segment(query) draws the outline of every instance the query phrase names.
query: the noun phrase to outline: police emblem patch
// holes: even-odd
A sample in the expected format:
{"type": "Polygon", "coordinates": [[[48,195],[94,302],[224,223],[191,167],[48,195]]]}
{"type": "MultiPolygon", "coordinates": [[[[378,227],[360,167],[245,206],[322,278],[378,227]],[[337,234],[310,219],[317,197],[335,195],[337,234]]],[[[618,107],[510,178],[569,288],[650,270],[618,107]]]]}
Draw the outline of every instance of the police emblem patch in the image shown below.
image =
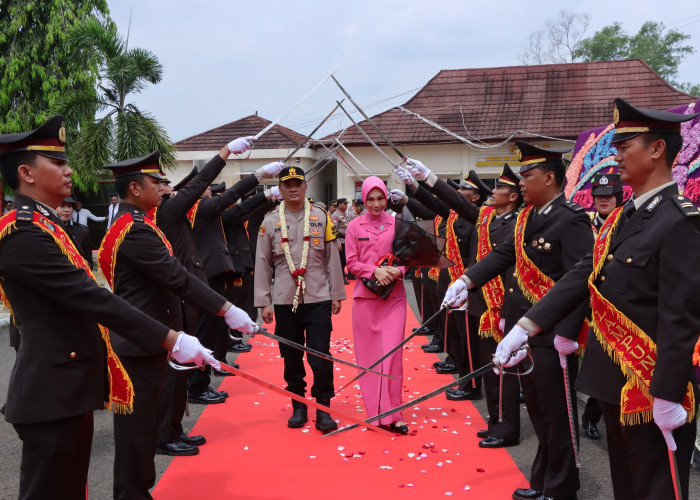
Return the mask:
{"type": "Polygon", "coordinates": [[[313,215],[309,217],[310,220],[315,221],[319,220],[319,216],[313,215]]]}
{"type": "Polygon", "coordinates": [[[314,246],[319,246],[320,244],[320,239],[316,238],[315,237],[312,241],[312,242],[314,246]]]}
{"type": "Polygon", "coordinates": [[[319,236],[321,233],[321,231],[317,229],[314,229],[310,231],[312,236],[319,236]]]}
{"type": "Polygon", "coordinates": [[[266,230],[265,226],[263,225],[261,225],[258,232],[259,237],[261,237],[265,234],[266,230]]]}

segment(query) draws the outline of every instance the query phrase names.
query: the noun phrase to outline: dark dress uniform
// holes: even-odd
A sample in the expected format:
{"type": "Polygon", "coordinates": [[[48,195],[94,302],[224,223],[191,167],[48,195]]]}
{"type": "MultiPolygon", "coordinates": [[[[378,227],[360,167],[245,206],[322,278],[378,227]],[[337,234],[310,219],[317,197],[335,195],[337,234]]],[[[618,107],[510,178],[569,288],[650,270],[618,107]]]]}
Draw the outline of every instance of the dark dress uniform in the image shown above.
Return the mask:
{"type": "MultiPolygon", "coordinates": [[[[211,197],[204,197],[199,202],[193,226],[193,234],[198,252],[202,259],[210,287],[228,299],[232,301],[233,275],[234,270],[228,246],[225,237],[220,214],[258,184],[258,179],[254,174],[250,174],[219,195],[211,197]]],[[[225,362],[227,350],[228,328],[223,318],[213,315],[203,314],[198,318],[197,336],[202,344],[213,350],[215,358],[225,362]]],[[[210,369],[196,370],[190,375],[188,390],[191,397],[207,393],[210,381],[210,369]]]]}
{"type": "Polygon", "coordinates": [[[71,219],[69,219],[64,225],[66,228],[68,233],[72,238],[78,249],[83,257],[88,263],[89,267],[93,270],[92,247],[92,243],[89,231],[86,227],[79,224],[71,219]]]}
{"type": "Polygon", "coordinates": [[[4,238],[0,247],[0,276],[3,290],[12,306],[15,321],[21,332],[21,340],[10,379],[4,413],[6,421],[13,425],[23,443],[20,479],[20,498],[84,498],[93,432],[93,411],[103,408],[109,387],[106,360],[106,350],[97,323],[125,332],[122,342],[145,350],[158,350],[170,329],[100,286],[81,269],[76,268],[63,253],[52,237],[31,223],[32,213],[39,212],[55,225],[62,225],[60,218],[39,203],[16,192],[14,200],[19,210],[16,231],[4,238]]]}
{"type": "MultiPolygon", "coordinates": [[[[489,436],[505,440],[511,443],[518,443],[520,436],[520,412],[519,401],[520,385],[518,379],[512,376],[504,376],[501,395],[499,376],[489,371],[483,378],[488,414],[488,432],[489,436]],[[502,421],[499,423],[499,399],[501,399],[501,409],[502,421]]],[[[469,290],[469,304],[468,311],[470,340],[472,349],[476,350],[476,354],[473,358],[473,363],[465,373],[460,372],[460,377],[486,363],[492,359],[498,342],[492,337],[485,338],[479,335],[480,318],[487,308],[481,289],[469,290]]],[[[467,220],[476,222],[479,209],[443,181],[439,181],[430,189],[444,202],[467,220]]],[[[517,215],[517,210],[494,217],[489,227],[489,235],[492,248],[496,248],[502,242],[512,236],[517,215]]],[[[476,265],[480,232],[475,228],[471,235],[469,260],[468,267],[476,265]]],[[[513,273],[513,266],[500,275],[505,286],[513,273]]],[[[467,386],[459,388],[465,391],[473,390],[474,386],[467,386]]],[[[505,294],[504,301],[508,300],[509,294],[505,294]]]]}
{"type": "MultiPolygon", "coordinates": [[[[227,163],[217,154],[199,171],[196,166],[191,173],[177,185],[177,195],[165,198],[155,212],[155,223],[163,232],[172,246],[173,254],[190,273],[205,283],[207,282],[204,266],[196,248],[191,225],[187,217],[188,212],[206,189],[221,171],[227,163]]],[[[166,381],[162,389],[161,408],[160,412],[161,416],[158,439],[158,443],[171,443],[177,441],[184,432],[182,422],[187,403],[187,384],[189,372],[167,369],[166,381]]],[[[193,304],[182,301],[183,330],[191,334],[195,334],[200,309],[193,304]]]]}
{"type": "MultiPolygon", "coordinates": [[[[700,249],[700,214],[690,201],[679,195],[675,183],[663,189],[630,215],[623,215],[612,237],[609,253],[596,285],[601,294],[640,328],[656,343],[658,355],[650,392],[652,396],[671,401],[681,400],[689,382],[697,383],[693,374],[691,356],[700,328],[700,274],[689,271],[687,265],[695,259],[700,249]]],[[[620,425],[620,397],[622,387],[627,381],[619,366],[612,361],[595,335],[589,335],[577,389],[601,401],[605,421],[614,491],[617,499],[670,498],[673,493],[666,446],[661,433],[654,422],[626,426],[620,425]]],[[[589,297],[587,280],[592,271],[592,251],[525,315],[547,330],[567,311],[589,297]]],[[[680,427],[673,432],[678,447],[677,461],[684,498],[688,498],[689,465],[695,433],[695,422],[680,427]]],[[[633,206],[630,201],[625,210],[631,213],[633,206]]]]}
{"type": "MultiPolygon", "coordinates": [[[[114,292],[148,315],[164,323],[174,330],[181,330],[183,325],[181,300],[192,302],[208,313],[213,314],[220,310],[226,300],[195,276],[189,273],[175,257],[169,254],[167,247],[153,229],[142,221],[146,214],[122,200],[115,222],[126,213],[130,213],[135,222],[118,249],[114,277],[114,292]]],[[[121,499],[151,498],[148,490],[155,483],[155,470],[153,461],[158,435],[159,409],[161,393],[166,374],[167,365],[166,352],[163,348],[143,349],[126,342],[122,329],[112,331],[114,347],[132,378],[135,392],[134,413],[129,415],[114,415],[115,450],[115,466],[114,497],[121,499]]]]}
{"type": "MultiPolygon", "coordinates": [[[[530,339],[531,354],[534,361],[534,371],[520,378],[529,415],[539,442],[537,454],[533,463],[530,481],[531,488],[552,497],[574,495],[579,488],[579,477],[574,458],[563,377],[557,352],[553,345],[554,336],[558,335],[571,339],[577,339],[585,318],[586,304],[583,298],[571,314],[547,328],[539,335],[530,339]]],[[[580,205],[565,201],[564,195],[560,193],[540,214],[530,213],[524,237],[525,253],[540,271],[556,282],[589,251],[593,243],[589,217],[580,205]]],[[[491,279],[513,267],[516,261],[515,242],[513,234],[467,271],[466,276],[479,288],[491,279]]],[[[509,331],[520,318],[533,306],[521,290],[515,276],[511,275],[504,284],[506,297],[502,310],[502,316],[505,320],[505,331],[509,331]]],[[[573,355],[567,358],[571,388],[575,379],[578,365],[573,355]]]]}

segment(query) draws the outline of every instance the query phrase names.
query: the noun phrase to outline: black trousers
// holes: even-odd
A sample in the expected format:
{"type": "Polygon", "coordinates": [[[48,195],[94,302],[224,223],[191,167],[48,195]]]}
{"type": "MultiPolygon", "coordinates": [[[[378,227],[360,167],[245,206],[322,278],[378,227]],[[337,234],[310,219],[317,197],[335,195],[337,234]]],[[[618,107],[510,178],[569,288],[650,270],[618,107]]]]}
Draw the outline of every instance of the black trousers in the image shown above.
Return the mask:
{"type": "Polygon", "coordinates": [[[159,414],[160,419],[158,430],[158,443],[171,443],[179,440],[179,436],[183,433],[182,421],[187,405],[187,394],[188,372],[175,370],[169,366],[166,369],[166,374],[161,394],[159,414]]]}
{"type": "Polygon", "coordinates": [[[585,421],[596,424],[600,421],[602,414],[602,410],[600,402],[595,398],[589,396],[582,414],[582,419],[585,423],[585,421]]]}
{"type": "Polygon", "coordinates": [[[115,459],[114,464],[114,498],[120,500],[152,499],[148,490],[154,486],[156,477],[154,459],[157,442],[161,393],[168,366],[166,353],[143,357],[122,357],[121,361],[131,378],[134,388],[134,411],[130,415],[114,414],[115,459]]]}
{"type": "MultiPolygon", "coordinates": [[[[461,311],[451,313],[454,318],[458,331],[458,336],[456,340],[460,351],[460,357],[457,361],[457,365],[459,378],[479,368],[483,365],[479,351],[479,317],[473,315],[469,315],[461,311]]],[[[482,382],[482,377],[477,377],[459,387],[463,390],[481,390],[482,382]]]]}
{"type": "Polygon", "coordinates": [[[343,274],[344,277],[347,277],[346,262],[345,244],[344,241],[341,245],[339,250],[339,254],[341,262],[341,267],[343,274]]]}
{"type": "Polygon", "coordinates": [[[22,443],[22,453],[20,469],[19,500],[37,499],[84,500],[86,496],[87,480],[93,432],[93,412],[51,422],[29,424],[12,424],[22,443]]]}
{"type": "MultiPolygon", "coordinates": [[[[254,292],[253,288],[254,278],[253,271],[242,273],[234,273],[232,283],[234,285],[226,290],[230,292],[228,298],[231,303],[245,311],[254,321],[257,317],[257,310],[254,306],[254,292]]],[[[231,330],[231,334],[235,337],[241,338],[243,334],[237,330],[231,330]]]]}
{"type": "MultiPolygon", "coordinates": [[[[509,375],[503,375],[503,384],[501,400],[502,422],[499,422],[499,399],[500,377],[490,370],[483,377],[483,384],[489,417],[487,422],[489,434],[494,437],[519,440],[520,436],[520,405],[519,401],[520,383],[517,376],[509,375]]],[[[486,338],[481,337],[478,342],[479,354],[483,364],[491,360],[498,344],[492,337],[486,338]]]]}
{"type": "MultiPolygon", "coordinates": [[[[608,450],[614,495],[616,500],[637,500],[670,499],[674,498],[674,492],[667,446],[661,432],[654,422],[635,425],[620,425],[620,406],[601,401],[606,428],[608,450]]],[[[687,500],[689,496],[689,473],[691,456],[695,441],[696,423],[695,420],[672,431],[678,448],[675,453],[683,498],[687,500]]]]}
{"type": "MultiPolygon", "coordinates": [[[[531,488],[542,492],[546,496],[556,497],[574,495],[580,487],[579,473],[576,467],[569,424],[568,409],[565,394],[563,371],[560,365],[557,351],[552,347],[532,347],[531,352],[534,362],[534,369],[530,374],[520,378],[529,416],[538,440],[538,449],[532,467],[530,482],[531,488]]],[[[567,357],[576,439],[578,444],[578,430],[575,388],[575,382],[578,371],[578,362],[574,354],[567,357]]]]}
{"type": "MultiPolygon", "coordinates": [[[[299,304],[296,313],[292,313],[292,305],[275,305],[274,310],[276,321],[275,334],[329,355],[330,339],[332,328],[331,314],[332,310],[330,300],[316,303],[299,304]]],[[[280,353],[284,361],[284,378],[287,384],[286,390],[304,397],[307,384],[305,380],[306,372],[303,360],[304,352],[280,343],[280,353]]],[[[314,379],[310,394],[318,400],[329,402],[334,395],[333,372],[333,362],[313,355],[307,355],[307,361],[313,373],[314,379]]]]}

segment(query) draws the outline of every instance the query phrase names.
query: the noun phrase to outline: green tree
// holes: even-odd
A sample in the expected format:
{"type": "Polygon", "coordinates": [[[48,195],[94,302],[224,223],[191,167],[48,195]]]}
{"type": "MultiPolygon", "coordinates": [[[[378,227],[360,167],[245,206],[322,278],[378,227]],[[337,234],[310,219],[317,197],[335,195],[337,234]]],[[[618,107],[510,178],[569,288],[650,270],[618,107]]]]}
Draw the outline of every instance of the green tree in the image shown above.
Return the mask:
{"type": "Polygon", "coordinates": [[[42,123],[49,117],[50,108],[58,96],[68,91],[93,88],[97,80],[97,65],[85,63],[90,57],[70,49],[67,39],[67,31],[81,19],[100,19],[109,24],[107,0],[0,0],[0,133],[9,133],[32,129],[42,123]]]}
{"type": "Polygon", "coordinates": [[[637,34],[631,36],[626,33],[620,23],[614,23],[601,29],[592,36],[581,41],[575,53],[577,59],[585,61],[602,61],[638,58],[643,60],[662,77],[682,90],[697,95],[698,86],[687,83],[683,84],[675,81],[678,73],[678,68],[683,59],[694,52],[692,45],[685,45],[686,41],[690,39],[690,35],[674,30],[667,30],[663,23],[648,21],[642,26],[637,34]]]}
{"type": "Polygon", "coordinates": [[[80,132],[77,138],[69,147],[71,165],[77,174],[77,185],[84,189],[95,189],[98,178],[104,175],[103,166],[121,160],[145,155],[156,149],[160,149],[163,166],[175,165],[174,148],[165,130],[152,115],[127,102],[128,97],[141,92],[150,84],[156,84],[161,81],[163,72],[162,66],[155,55],[150,51],[140,48],[129,48],[127,43],[112,26],[90,19],[76,25],[68,33],[69,42],[77,49],[93,55],[93,62],[99,67],[99,83],[97,87],[77,89],[65,93],[56,100],[54,110],[65,115],[68,123],[80,123],[80,132]],[[90,116],[92,120],[84,121],[84,116],[90,116]]]}

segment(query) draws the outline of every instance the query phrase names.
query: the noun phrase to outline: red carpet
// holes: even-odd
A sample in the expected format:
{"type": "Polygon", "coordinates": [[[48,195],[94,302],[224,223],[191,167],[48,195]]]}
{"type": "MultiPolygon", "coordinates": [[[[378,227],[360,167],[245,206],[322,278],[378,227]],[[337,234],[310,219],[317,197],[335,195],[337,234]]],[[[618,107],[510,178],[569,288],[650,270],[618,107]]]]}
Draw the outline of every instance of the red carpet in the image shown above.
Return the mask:
{"type": "MultiPolygon", "coordinates": [[[[157,500],[170,499],[236,498],[241,499],[297,499],[419,498],[423,500],[447,496],[493,500],[510,498],[514,488],[527,487],[528,483],[506,451],[479,449],[475,432],[486,427],[482,418],[470,402],[450,402],[441,395],[403,412],[413,435],[390,437],[370,431],[357,429],[324,439],[314,427],[315,410],[309,408],[310,421],[304,429],[288,429],[285,422],[291,415],[290,401],[275,393],[267,393],[257,385],[237,377],[226,377],[220,388],[232,394],[226,404],[207,406],[191,434],[204,434],[208,441],[197,456],[175,458],[154,489],[153,495],[157,500]]],[[[404,400],[423,394],[449,382],[449,376],[436,374],[431,365],[438,357],[423,353],[419,346],[426,341],[419,335],[404,350],[404,400]]],[[[252,339],[253,351],[237,357],[242,369],[284,388],[282,363],[276,343],[262,336],[252,339]]],[[[351,320],[351,300],[346,300],[340,314],[333,319],[334,328],[331,354],[354,362],[351,320]]],[[[364,417],[359,388],[349,387],[333,400],[332,407],[364,417]]],[[[356,373],[351,367],[336,366],[336,388],[341,386],[356,373]]],[[[407,332],[418,324],[410,311],[407,332]]],[[[351,284],[347,289],[349,298],[353,295],[351,284]]],[[[307,382],[313,379],[307,366],[307,382]]]]}

